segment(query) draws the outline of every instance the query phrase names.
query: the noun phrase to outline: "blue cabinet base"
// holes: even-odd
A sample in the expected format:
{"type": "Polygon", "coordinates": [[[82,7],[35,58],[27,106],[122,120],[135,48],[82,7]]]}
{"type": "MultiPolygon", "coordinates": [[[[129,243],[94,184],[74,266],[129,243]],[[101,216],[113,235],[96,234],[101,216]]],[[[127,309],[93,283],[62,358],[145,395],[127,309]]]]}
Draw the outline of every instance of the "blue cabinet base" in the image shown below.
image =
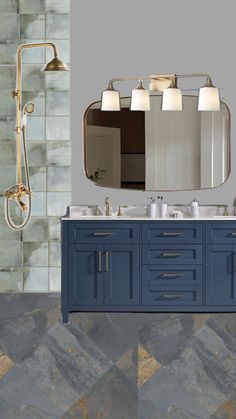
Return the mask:
{"type": "Polygon", "coordinates": [[[131,312],[135,313],[146,312],[169,313],[178,312],[201,313],[236,312],[236,222],[220,221],[215,222],[205,221],[131,221],[73,221],[67,220],[62,220],[62,322],[68,324],[70,312],[131,312]]]}

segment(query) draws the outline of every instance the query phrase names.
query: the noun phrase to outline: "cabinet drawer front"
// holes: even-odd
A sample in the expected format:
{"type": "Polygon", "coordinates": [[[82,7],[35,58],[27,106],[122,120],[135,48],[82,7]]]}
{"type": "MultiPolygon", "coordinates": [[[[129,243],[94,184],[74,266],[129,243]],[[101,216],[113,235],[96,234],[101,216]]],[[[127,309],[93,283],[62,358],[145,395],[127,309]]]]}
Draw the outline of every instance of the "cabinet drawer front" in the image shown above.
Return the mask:
{"type": "Polygon", "coordinates": [[[167,306],[184,305],[197,305],[202,303],[202,287],[197,287],[165,286],[164,287],[158,286],[142,286],[142,304],[145,305],[167,306]]]}
{"type": "Polygon", "coordinates": [[[202,264],[202,245],[174,245],[142,245],[142,263],[145,264],[167,265],[192,264],[202,264]]]}
{"type": "Polygon", "coordinates": [[[139,225],[129,224],[121,224],[117,221],[115,224],[111,222],[107,223],[96,223],[92,222],[83,224],[81,222],[77,223],[71,223],[69,226],[69,239],[70,243],[130,243],[139,243],[139,225]]]}
{"type": "Polygon", "coordinates": [[[220,223],[208,224],[207,223],[206,232],[206,242],[210,244],[221,244],[236,243],[236,221],[235,223],[223,222],[225,223],[218,222],[220,223]]]}
{"type": "Polygon", "coordinates": [[[167,223],[163,222],[147,223],[142,226],[142,239],[143,243],[155,243],[159,244],[164,243],[189,243],[193,244],[202,242],[202,225],[197,223],[194,224],[186,222],[174,222],[170,221],[167,223]]]}
{"type": "Polygon", "coordinates": [[[169,265],[160,267],[154,265],[150,267],[151,266],[144,265],[142,268],[142,285],[201,285],[202,281],[202,266],[181,265],[181,267],[178,265],[174,265],[170,267],[169,265]]]}

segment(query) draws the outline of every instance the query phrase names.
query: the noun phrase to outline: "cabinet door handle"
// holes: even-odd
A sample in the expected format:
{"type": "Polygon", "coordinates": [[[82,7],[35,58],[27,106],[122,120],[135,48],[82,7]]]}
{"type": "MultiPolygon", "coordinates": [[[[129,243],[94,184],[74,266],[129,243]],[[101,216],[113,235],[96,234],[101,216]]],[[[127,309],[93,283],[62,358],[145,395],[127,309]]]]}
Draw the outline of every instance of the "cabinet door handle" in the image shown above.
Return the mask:
{"type": "Polygon", "coordinates": [[[98,253],[98,272],[102,272],[102,253],[100,250],[98,253]]]}
{"type": "Polygon", "coordinates": [[[113,236],[114,234],[115,233],[107,232],[96,232],[95,231],[94,236],[103,236],[101,237],[109,236],[113,236]]]}
{"type": "Polygon", "coordinates": [[[181,294],[162,294],[160,297],[160,299],[167,300],[176,300],[181,298],[184,296],[181,294]]]}
{"type": "Polygon", "coordinates": [[[165,232],[161,233],[161,236],[168,237],[172,237],[181,236],[184,234],[181,232],[165,232]]]}
{"type": "Polygon", "coordinates": [[[180,277],[184,276],[183,275],[183,273],[176,272],[178,273],[161,273],[161,276],[165,278],[180,277]]]}
{"type": "Polygon", "coordinates": [[[107,250],[105,253],[106,264],[105,267],[106,272],[109,272],[109,253],[107,250]]]}
{"type": "Polygon", "coordinates": [[[231,235],[232,236],[236,236],[236,232],[232,232],[231,235]]]}
{"type": "Polygon", "coordinates": [[[161,257],[179,257],[183,255],[182,253],[163,253],[162,252],[161,257]]]}

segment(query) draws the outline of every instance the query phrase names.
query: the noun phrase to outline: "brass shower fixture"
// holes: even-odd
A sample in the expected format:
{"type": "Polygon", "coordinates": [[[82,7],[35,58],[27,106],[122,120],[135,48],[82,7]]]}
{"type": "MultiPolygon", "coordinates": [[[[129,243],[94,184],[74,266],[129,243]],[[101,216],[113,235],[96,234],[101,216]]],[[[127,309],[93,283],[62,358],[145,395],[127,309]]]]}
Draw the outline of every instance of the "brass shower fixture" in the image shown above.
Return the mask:
{"type": "Polygon", "coordinates": [[[5,202],[5,216],[7,224],[11,229],[19,231],[26,227],[31,217],[32,201],[31,197],[32,193],[29,174],[27,149],[26,144],[26,125],[27,115],[34,112],[34,103],[26,103],[22,110],[22,51],[26,49],[42,47],[48,47],[52,49],[54,56],[52,60],[43,67],[42,71],[68,71],[68,67],[58,56],[58,50],[56,45],[51,42],[40,42],[36,43],[23,44],[18,47],[17,52],[16,88],[11,93],[16,102],[16,126],[15,130],[16,136],[16,185],[10,187],[4,192],[5,202]],[[16,224],[12,219],[10,212],[10,202],[11,200],[15,201],[19,206],[22,211],[27,212],[27,215],[21,224],[16,224]],[[23,153],[24,161],[25,183],[23,183],[22,168],[22,151],[23,153]],[[28,205],[23,201],[26,196],[28,199],[28,205]]]}

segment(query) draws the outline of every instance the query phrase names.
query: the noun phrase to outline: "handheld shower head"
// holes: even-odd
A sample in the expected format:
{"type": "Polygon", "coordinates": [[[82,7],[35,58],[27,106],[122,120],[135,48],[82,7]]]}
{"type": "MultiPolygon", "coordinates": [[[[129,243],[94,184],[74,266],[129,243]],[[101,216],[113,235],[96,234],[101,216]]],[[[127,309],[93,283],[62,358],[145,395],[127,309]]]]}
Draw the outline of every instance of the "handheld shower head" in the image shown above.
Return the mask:
{"type": "Polygon", "coordinates": [[[29,102],[24,106],[23,111],[23,113],[29,113],[29,114],[34,112],[35,105],[31,102],[29,102]]]}
{"type": "Polygon", "coordinates": [[[23,108],[22,121],[22,126],[25,127],[26,127],[27,118],[27,114],[30,114],[34,112],[35,106],[32,102],[29,102],[25,104],[23,108]]]}

